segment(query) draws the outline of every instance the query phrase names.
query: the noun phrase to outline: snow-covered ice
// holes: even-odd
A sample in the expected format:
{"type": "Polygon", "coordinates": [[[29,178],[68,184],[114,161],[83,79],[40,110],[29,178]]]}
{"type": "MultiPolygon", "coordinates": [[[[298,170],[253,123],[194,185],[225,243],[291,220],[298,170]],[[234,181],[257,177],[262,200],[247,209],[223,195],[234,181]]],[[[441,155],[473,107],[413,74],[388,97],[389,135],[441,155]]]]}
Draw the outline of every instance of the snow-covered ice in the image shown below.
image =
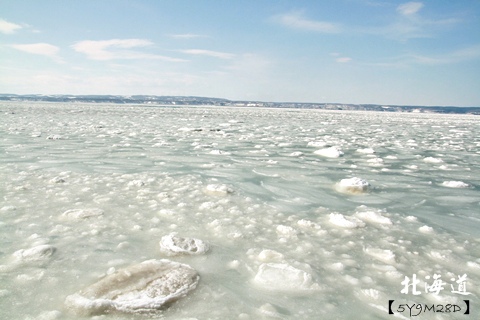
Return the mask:
{"type": "MultiPolygon", "coordinates": [[[[476,297],[480,296],[480,156],[480,123],[477,116],[279,109],[182,106],[170,107],[96,104],[0,102],[0,319],[93,319],[138,320],[150,317],[136,312],[152,312],[155,319],[384,319],[396,316],[388,315],[388,300],[424,302],[461,301],[464,297],[451,292],[451,279],[467,273],[467,289],[475,313],[476,297]],[[436,298],[423,290],[425,277],[437,274],[447,283],[436,298]],[[421,280],[419,296],[401,294],[403,280],[415,274],[421,280]],[[170,270],[158,273],[147,271],[143,261],[156,261],[170,270]],[[195,285],[195,289],[173,303],[168,299],[180,296],[195,285]],[[109,311],[107,316],[78,316],[109,311]],[[157,276],[168,281],[155,283],[157,276]],[[171,262],[158,262],[167,257],[171,262]]],[[[450,319],[446,314],[425,314],[425,319],[450,319]]]]}
{"type": "Polygon", "coordinates": [[[338,182],[335,187],[337,191],[344,193],[356,194],[360,194],[368,192],[370,188],[371,188],[370,183],[363,179],[356,177],[352,177],[354,178],[343,179],[338,182]]]}
{"type": "Polygon", "coordinates": [[[197,286],[199,279],[199,275],[194,269],[187,265],[168,260],[148,260],[141,263],[115,272],[106,276],[97,282],[79,292],[66,297],[65,304],[68,310],[80,316],[100,315],[114,312],[135,313],[150,313],[169,306],[173,302],[185,296],[197,286]]]}
{"type": "Polygon", "coordinates": [[[168,255],[187,254],[191,254],[195,255],[202,254],[206,253],[209,249],[208,244],[203,241],[199,239],[193,238],[186,238],[180,237],[175,233],[173,233],[162,237],[160,241],[160,247],[161,251],[168,255]]]}

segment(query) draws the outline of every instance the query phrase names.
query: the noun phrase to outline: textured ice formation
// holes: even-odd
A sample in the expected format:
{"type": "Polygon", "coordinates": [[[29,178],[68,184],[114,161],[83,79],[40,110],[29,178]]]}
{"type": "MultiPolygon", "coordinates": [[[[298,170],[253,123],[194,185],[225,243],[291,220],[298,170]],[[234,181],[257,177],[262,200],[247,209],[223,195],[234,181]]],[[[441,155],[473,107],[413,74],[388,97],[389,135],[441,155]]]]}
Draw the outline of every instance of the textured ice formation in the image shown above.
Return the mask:
{"type": "Polygon", "coordinates": [[[390,250],[385,250],[377,248],[366,248],[365,251],[367,254],[375,258],[376,259],[386,263],[395,263],[395,254],[390,250]]]}
{"type": "Polygon", "coordinates": [[[277,235],[283,237],[292,238],[290,237],[295,237],[297,234],[296,230],[293,228],[289,226],[282,225],[278,225],[276,229],[277,235]]]}
{"type": "Polygon", "coordinates": [[[331,213],[329,216],[329,222],[333,224],[340,227],[352,229],[355,228],[364,227],[365,223],[362,221],[352,216],[350,217],[345,217],[343,214],[339,213],[331,213]]]}
{"type": "Polygon", "coordinates": [[[314,282],[311,274],[284,263],[262,263],[260,266],[256,275],[253,280],[255,284],[267,290],[286,292],[299,292],[304,291],[317,290],[320,288],[318,284],[314,282]]]}
{"type": "Polygon", "coordinates": [[[433,228],[429,226],[425,225],[421,227],[418,230],[423,233],[431,233],[433,232],[433,228]]]}
{"type": "Polygon", "coordinates": [[[207,194],[216,195],[227,195],[233,193],[233,189],[232,189],[226,185],[222,184],[210,184],[206,186],[205,191],[207,194]]]}
{"type": "Polygon", "coordinates": [[[387,217],[383,216],[381,211],[377,210],[373,210],[368,208],[364,206],[361,206],[357,209],[360,209],[354,215],[362,220],[376,224],[385,225],[391,225],[393,224],[391,220],[387,217]]]}
{"type": "Polygon", "coordinates": [[[319,155],[324,157],[333,158],[338,158],[344,155],[343,151],[342,151],[338,148],[334,146],[332,146],[332,147],[320,149],[314,152],[314,154],[319,155]]]}
{"type": "Polygon", "coordinates": [[[103,215],[104,211],[102,209],[96,208],[89,208],[87,209],[73,209],[65,211],[61,216],[62,218],[70,220],[79,220],[103,215]]]}
{"type": "Polygon", "coordinates": [[[17,251],[13,253],[14,259],[15,257],[16,262],[20,263],[27,262],[44,262],[49,260],[56,250],[56,248],[50,245],[40,245],[27,249],[22,249],[17,251]]]}
{"type": "Polygon", "coordinates": [[[451,188],[467,188],[470,186],[466,183],[461,181],[444,181],[442,184],[443,186],[451,188]]]}
{"type": "Polygon", "coordinates": [[[423,159],[424,162],[431,163],[442,163],[443,161],[442,159],[433,157],[427,157],[423,159]]]}
{"type": "Polygon", "coordinates": [[[360,153],[368,154],[372,154],[375,153],[374,149],[370,148],[363,148],[355,150],[360,153]]]}
{"type": "Polygon", "coordinates": [[[284,255],[274,250],[266,249],[264,250],[262,250],[258,255],[258,260],[264,262],[280,261],[281,260],[284,258],[284,255]]]}
{"type": "Polygon", "coordinates": [[[196,288],[199,278],[197,273],[191,266],[163,259],[161,260],[148,260],[113,273],[77,293],[67,296],[65,303],[66,307],[76,315],[85,316],[97,315],[115,312],[132,313],[152,313],[168,307],[171,303],[183,297],[196,288]]]}
{"type": "Polygon", "coordinates": [[[188,254],[193,255],[198,255],[206,253],[209,249],[209,245],[203,241],[199,239],[193,238],[186,238],[178,237],[176,233],[172,233],[162,237],[160,241],[160,250],[164,253],[168,255],[188,254]]]}
{"type": "Polygon", "coordinates": [[[346,179],[342,179],[339,183],[336,184],[335,189],[339,192],[343,193],[356,194],[360,194],[368,192],[370,189],[370,185],[367,181],[357,177],[353,177],[353,178],[346,179]]]}

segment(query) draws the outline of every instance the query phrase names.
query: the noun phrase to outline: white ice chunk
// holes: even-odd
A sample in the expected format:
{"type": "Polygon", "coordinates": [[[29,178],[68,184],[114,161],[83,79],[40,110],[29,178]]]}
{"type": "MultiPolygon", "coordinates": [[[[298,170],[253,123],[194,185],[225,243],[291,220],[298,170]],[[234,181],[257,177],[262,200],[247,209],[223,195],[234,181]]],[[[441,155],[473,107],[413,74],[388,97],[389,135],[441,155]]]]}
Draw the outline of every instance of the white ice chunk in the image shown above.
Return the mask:
{"type": "Polygon", "coordinates": [[[365,252],[369,255],[383,262],[388,263],[395,263],[395,254],[390,250],[385,250],[377,248],[365,248],[365,252]]]}
{"type": "Polygon", "coordinates": [[[183,297],[196,288],[199,278],[197,273],[191,266],[163,259],[161,260],[148,260],[141,263],[115,272],[75,294],[67,296],[65,304],[68,309],[79,316],[90,316],[110,313],[114,311],[128,313],[150,313],[161,310],[173,302],[183,297]]]}
{"type": "Polygon", "coordinates": [[[160,241],[160,250],[168,255],[188,254],[193,255],[197,255],[206,253],[209,249],[209,245],[203,241],[199,239],[193,238],[186,238],[178,237],[176,233],[172,233],[162,237],[160,241]]]}
{"type": "Polygon", "coordinates": [[[100,216],[104,214],[104,210],[97,208],[89,208],[87,209],[73,209],[65,211],[61,216],[63,218],[71,220],[78,220],[85,219],[87,218],[100,216]]]}
{"type": "Polygon", "coordinates": [[[297,151],[290,153],[289,156],[294,157],[298,157],[303,155],[303,152],[297,151]]]}
{"type": "Polygon", "coordinates": [[[285,237],[295,237],[297,233],[295,229],[289,226],[282,225],[278,225],[276,229],[277,235],[285,237]]]}
{"type": "Polygon", "coordinates": [[[338,213],[331,213],[329,216],[329,221],[333,224],[340,227],[347,228],[355,228],[364,227],[365,225],[366,224],[362,221],[354,217],[346,217],[342,214],[338,213]]]}
{"type": "Polygon", "coordinates": [[[425,225],[421,227],[418,230],[423,233],[431,233],[433,232],[433,228],[425,225]]]}
{"type": "Polygon", "coordinates": [[[133,181],[129,181],[127,185],[129,186],[127,187],[141,187],[145,185],[145,182],[141,180],[131,180],[133,181]]]}
{"type": "Polygon", "coordinates": [[[386,225],[391,225],[393,224],[391,220],[387,217],[383,216],[381,213],[381,211],[368,209],[369,208],[362,208],[361,207],[362,211],[356,211],[355,216],[365,221],[377,224],[386,225]]]}
{"type": "Polygon", "coordinates": [[[283,259],[284,258],[283,254],[280,253],[274,250],[266,249],[264,250],[262,250],[258,255],[258,260],[264,262],[268,262],[279,261],[283,259]]]}
{"type": "Polygon", "coordinates": [[[442,184],[443,186],[451,188],[467,188],[470,186],[466,183],[461,181],[444,181],[442,184]]]}
{"type": "Polygon", "coordinates": [[[383,165],[383,161],[384,162],[382,158],[375,157],[377,158],[374,158],[367,160],[368,163],[373,166],[378,166],[383,165]]]}
{"type": "Polygon", "coordinates": [[[213,195],[227,195],[233,193],[233,189],[223,184],[208,184],[205,189],[205,193],[213,195]]]}
{"type": "Polygon", "coordinates": [[[258,309],[258,310],[262,317],[267,316],[268,318],[272,318],[283,319],[283,316],[279,312],[272,304],[268,303],[264,304],[258,309]]]}
{"type": "Polygon", "coordinates": [[[360,194],[368,192],[370,188],[370,184],[367,181],[357,177],[353,177],[353,178],[346,179],[342,179],[339,183],[337,183],[335,187],[337,191],[343,193],[356,194],[360,194]]]}
{"type": "Polygon", "coordinates": [[[212,149],[209,153],[213,155],[229,155],[232,153],[216,149],[213,150],[212,149]]]}
{"type": "Polygon", "coordinates": [[[327,143],[323,141],[312,141],[308,142],[307,146],[318,147],[322,147],[326,146],[327,143]]]}
{"type": "Polygon", "coordinates": [[[333,158],[337,158],[343,156],[344,154],[340,149],[334,146],[332,147],[320,149],[314,152],[314,154],[319,155],[324,157],[333,158]]]}
{"type": "Polygon", "coordinates": [[[65,181],[62,177],[56,176],[58,177],[55,177],[49,180],[50,183],[64,183],[65,181]]]}
{"type": "Polygon", "coordinates": [[[49,260],[56,250],[56,248],[50,245],[40,245],[33,247],[29,249],[22,249],[17,251],[13,253],[13,255],[17,262],[41,262],[49,260]]]}
{"type": "Polygon", "coordinates": [[[265,263],[260,265],[258,272],[253,280],[255,284],[267,290],[286,292],[292,292],[292,293],[319,289],[319,285],[314,282],[311,274],[287,264],[277,263],[265,263]]]}
{"type": "Polygon", "coordinates": [[[431,157],[427,157],[423,159],[424,162],[431,163],[442,163],[443,161],[442,159],[438,158],[431,157]]]}
{"type": "Polygon", "coordinates": [[[375,153],[374,149],[370,148],[363,148],[355,150],[360,153],[368,154],[372,154],[375,153]]]}
{"type": "Polygon", "coordinates": [[[54,134],[56,135],[51,135],[47,136],[47,138],[45,139],[50,140],[59,140],[63,139],[63,137],[59,135],[54,134]]]}
{"type": "Polygon", "coordinates": [[[304,229],[317,229],[315,230],[321,229],[321,226],[318,224],[309,220],[303,219],[299,220],[298,219],[297,224],[298,226],[304,229]]]}

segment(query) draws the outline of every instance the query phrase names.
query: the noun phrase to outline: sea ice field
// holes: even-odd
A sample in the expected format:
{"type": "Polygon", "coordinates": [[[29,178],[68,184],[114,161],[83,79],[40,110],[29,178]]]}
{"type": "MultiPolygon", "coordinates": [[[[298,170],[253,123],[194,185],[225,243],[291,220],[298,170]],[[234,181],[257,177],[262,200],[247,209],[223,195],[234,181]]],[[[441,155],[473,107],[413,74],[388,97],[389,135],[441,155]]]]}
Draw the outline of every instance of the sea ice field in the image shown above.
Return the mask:
{"type": "Polygon", "coordinates": [[[455,115],[188,106],[152,106],[26,102],[0,102],[0,319],[44,320],[63,319],[456,319],[480,319],[480,117],[471,115],[455,115]],[[417,306],[434,306],[434,310],[423,308],[419,316],[417,306]]]}

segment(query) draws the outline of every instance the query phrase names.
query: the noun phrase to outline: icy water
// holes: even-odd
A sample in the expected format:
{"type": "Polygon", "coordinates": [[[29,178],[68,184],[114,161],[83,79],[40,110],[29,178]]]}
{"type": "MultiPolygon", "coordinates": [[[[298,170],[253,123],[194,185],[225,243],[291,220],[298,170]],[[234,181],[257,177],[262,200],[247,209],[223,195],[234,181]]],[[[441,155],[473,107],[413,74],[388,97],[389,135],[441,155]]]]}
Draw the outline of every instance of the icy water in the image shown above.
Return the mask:
{"type": "Polygon", "coordinates": [[[186,107],[157,107],[81,104],[4,103],[0,104],[0,319],[81,319],[65,308],[65,298],[117,270],[147,260],[165,258],[190,265],[199,272],[200,282],[194,291],[156,315],[112,314],[90,318],[99,319],[410,319],[409,308],[401,312],[402,303],[439,306],[456,305],[461,311],[441,313],[425,310],[416,319],[478,319],[480,311],[480,117],[464,115],[449,115],[240,108],[186,107]],[[172,233],[203,240],[211,249],[204,254],[168,256],[160,250],[159,240],[172,233]],[[341,192],[340,180],[356,177],[369,184],[364,193],[341,192]],[[444,285],[435,288],[434,275],[440,275],[444,285]],[[465,315],[465,299],[470,303],[470,315],[465,315]],[[414,274],[419,283],[412,286],[414,274]]]}

